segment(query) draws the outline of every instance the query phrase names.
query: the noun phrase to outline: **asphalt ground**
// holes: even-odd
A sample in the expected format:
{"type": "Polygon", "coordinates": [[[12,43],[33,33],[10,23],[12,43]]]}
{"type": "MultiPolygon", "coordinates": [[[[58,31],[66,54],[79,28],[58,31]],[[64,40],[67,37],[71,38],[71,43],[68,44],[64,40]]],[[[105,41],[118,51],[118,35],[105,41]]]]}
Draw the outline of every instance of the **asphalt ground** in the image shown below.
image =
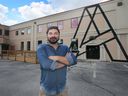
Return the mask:
{"type": "MultiPolygon", "coordinates": [[[[78,64],[69,68],[68,69],[68,84],[67,82],[68,88],[69,96],[128,96],[128,63],[114,62],[97,62],[99,61],[93,62],[95,61],[91,62],[87,61],[88,62],[83,61],[85,62],[78,62],[78,64]]],[[[38,96],[39,88],[40,73],[40,69],[39,64],[34,64],[21,62],[17,61],[5,60],[0,60],[0,96],[38,96]]]]}

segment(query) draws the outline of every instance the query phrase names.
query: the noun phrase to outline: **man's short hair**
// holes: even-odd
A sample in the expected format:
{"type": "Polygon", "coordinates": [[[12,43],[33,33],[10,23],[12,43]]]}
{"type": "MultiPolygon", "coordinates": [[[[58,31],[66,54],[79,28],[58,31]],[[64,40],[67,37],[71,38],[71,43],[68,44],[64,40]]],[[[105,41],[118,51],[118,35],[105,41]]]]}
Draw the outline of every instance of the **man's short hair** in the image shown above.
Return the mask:
{"type": "Polygon", "coordinates": [[[49,27],[48,28],[46,34],[48,34],[49,30],[54,29],[56,29],[60,34],[60,31],[58,27],[56,26],[51,26],[49,27]]]}

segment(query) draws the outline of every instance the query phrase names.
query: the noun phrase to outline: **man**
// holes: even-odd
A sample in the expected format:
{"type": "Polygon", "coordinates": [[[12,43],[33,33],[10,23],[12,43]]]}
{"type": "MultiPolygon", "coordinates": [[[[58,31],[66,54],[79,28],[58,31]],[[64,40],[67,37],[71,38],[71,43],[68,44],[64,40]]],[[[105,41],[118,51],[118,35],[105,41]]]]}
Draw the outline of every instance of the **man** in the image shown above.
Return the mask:
{"type": "Polygon", "coordinates": [[[52,27],[49,27],[46,33],[48,42],[48,44],[43,44],[39,45],[39,46],[37,50],[37,56],[40,64],[41,72],[40,90],[40,96],[68,96],[65,86],[66,86],[66,82],[67,66],[70,66],[76,64],[77,60],[75,55],[71,52],[70,51],[68,47],[66,45],[60,44],[57,43],[59,39],[60,35],[60,31],[59,31],[58,27],[54,26],[50,26],[52,27]]]}

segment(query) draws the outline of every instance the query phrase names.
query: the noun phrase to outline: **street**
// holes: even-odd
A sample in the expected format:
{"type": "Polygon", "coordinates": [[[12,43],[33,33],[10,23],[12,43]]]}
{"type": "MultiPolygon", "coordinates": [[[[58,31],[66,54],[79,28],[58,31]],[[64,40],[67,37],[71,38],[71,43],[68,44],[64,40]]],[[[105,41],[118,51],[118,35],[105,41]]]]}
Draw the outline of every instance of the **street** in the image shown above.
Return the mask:
{"type": "MultiPolygon", "coordinates": [[[[127,96],[128,94],[128,63],[114,62],[100,62],[98,61],[94,62],[86,61],[88,62],[83,61],[85,62],[78,62],[78,64],[69,68],[68,69],[68,84],[69,96],[127,96]]],[[[38,96],[39,88],[40,73],[40,69],[39,64],[34,64],[21,62],[17,61],[5,60],[0,60],[0,96],[38,96]]]]}

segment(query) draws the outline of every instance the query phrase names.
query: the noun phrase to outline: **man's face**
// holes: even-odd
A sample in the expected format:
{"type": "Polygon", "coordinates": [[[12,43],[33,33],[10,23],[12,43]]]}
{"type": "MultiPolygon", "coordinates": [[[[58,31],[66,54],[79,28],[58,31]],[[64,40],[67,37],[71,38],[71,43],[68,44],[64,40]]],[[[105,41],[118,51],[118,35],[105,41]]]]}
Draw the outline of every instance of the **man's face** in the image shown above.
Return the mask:
{"type": "Polygon", "coordinates": [[[56,44],[58,42],[60,34],[58,31],[59,30],[54,29],[50,29],[47,35],[47,40],[48,38],[49,43],[54,44],[56,44]]]}

